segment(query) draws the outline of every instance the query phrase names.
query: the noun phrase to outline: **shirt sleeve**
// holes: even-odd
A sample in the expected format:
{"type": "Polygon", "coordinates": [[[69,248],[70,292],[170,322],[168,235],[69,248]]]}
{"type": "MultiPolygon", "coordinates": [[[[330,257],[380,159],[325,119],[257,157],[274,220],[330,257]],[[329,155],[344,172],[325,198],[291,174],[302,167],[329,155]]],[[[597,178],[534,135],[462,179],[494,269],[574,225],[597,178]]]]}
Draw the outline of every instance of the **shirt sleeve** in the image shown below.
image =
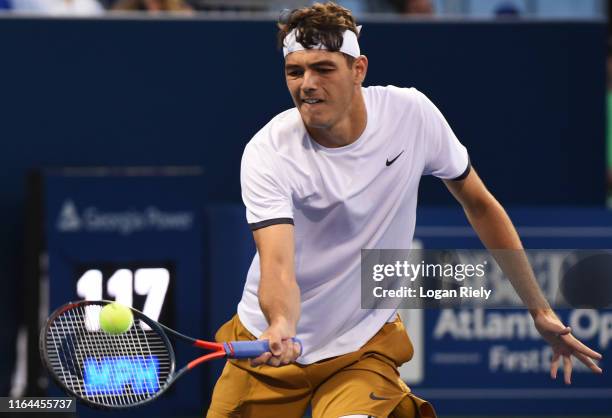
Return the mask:
{"type": "Polygon", "coordinates": [[[279,171],[272,156],[255,146],[248,144],[242,157],[241,168],[241,184],[242,198],[246,208],[246,216],[250,229],[254,230],[277,224],[293,224],[293,212],[290,188],[285,184],[285,180],[279,171]]]}
{"type": "Polygon", "coordinates": [[[462,180],[469,174],[471,167],[467,150],[460,142],[455,135],[445,118],[435,105],[423,94],[419,92],[423,121],[425,146],[426,152],[426,159],[424,171],[423,175],[433,175],[439,178],[449,180],[462,180]]]}

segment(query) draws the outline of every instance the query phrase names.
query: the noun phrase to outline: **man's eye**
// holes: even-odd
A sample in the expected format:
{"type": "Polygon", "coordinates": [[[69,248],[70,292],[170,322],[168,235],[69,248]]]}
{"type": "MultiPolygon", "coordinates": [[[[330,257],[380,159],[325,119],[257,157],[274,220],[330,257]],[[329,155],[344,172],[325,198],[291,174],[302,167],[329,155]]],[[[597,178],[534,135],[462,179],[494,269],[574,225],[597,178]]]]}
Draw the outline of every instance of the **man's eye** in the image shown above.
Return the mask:
{"type": "Polygon", "coordinates": [[[303,73],[302,71],[296,70],[291,70],[287,72],[288,75],[292,77],[298,77],[302,75],[303,73]]]}
{"type": "Polygon", "coordinates": [[[320,68],[317,70],[321,73],[328,73],[333,71],[333,68],[320,68]]]}

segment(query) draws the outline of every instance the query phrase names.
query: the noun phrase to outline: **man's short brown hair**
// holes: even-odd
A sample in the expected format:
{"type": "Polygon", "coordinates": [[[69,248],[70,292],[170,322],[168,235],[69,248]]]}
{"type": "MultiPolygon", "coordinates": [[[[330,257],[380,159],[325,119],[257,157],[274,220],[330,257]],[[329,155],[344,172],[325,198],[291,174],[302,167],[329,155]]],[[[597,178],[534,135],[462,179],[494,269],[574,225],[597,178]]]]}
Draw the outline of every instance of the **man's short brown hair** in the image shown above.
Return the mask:
{"type": "Polygon", "coordinates": [[[281,49],[283,46],[283,42],[288,33],[296,28],[296,40],[307,49],[319,44],[324,45],[329,51],[336,52],[342,47],[344,31],[349,30],[353,31],[357,36],[359,35],[354,18],[349,10],[332,2],[323,3],[316,3],[309,7],[300,8],[284,14],[279,20],[278,44],[281,49]]]}

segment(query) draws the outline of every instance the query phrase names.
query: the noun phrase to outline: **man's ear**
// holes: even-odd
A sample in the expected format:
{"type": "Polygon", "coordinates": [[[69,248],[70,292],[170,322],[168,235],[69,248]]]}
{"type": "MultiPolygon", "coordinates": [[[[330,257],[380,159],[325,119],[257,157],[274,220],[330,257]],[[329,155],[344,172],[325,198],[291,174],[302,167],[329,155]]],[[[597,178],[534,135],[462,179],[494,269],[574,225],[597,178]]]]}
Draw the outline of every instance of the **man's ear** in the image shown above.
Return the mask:
{"type": "Polygon", "coordinates": [[[361,85],[365,79],[367,73],[368,65],[368,60],[365,55],[361,55],[355,59],[353,67],[355,71],[355,83],[361,85]]]}

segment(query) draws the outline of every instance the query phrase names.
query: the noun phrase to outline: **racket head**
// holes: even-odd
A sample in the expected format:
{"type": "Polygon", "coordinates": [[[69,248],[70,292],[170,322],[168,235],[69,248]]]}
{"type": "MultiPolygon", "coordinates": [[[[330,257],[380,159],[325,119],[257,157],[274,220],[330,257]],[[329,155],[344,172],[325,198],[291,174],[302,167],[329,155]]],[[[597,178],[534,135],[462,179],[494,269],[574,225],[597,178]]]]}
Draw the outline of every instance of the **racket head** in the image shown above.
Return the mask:
{"type": "Polygon", "coordinates": [[[134,318],[132,326],[124,333],[112,336],[99,328],[99,314],[102,308],[112,301],[80,301],[65,304],[53,312],[42,329],[39,340],[39,348],[42,362],[55,382],[66,392],[88,406],[99,409],[121,409],[143,405],[159,397],[171,384],[175,376],[175,354],[169,339],[160,325],[137,310],[130,308],[134,318]]]}

